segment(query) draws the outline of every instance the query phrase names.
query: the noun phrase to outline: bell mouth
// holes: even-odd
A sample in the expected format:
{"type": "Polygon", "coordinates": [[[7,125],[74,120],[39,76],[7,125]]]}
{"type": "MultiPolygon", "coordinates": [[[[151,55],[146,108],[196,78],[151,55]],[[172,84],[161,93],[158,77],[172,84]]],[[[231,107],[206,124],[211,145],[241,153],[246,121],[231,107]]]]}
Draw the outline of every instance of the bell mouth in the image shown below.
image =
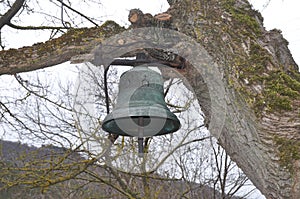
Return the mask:
{"type": "Polygon", "coordinates": [[[172,133],[176,131],[180,128],[180,123],[176,121],[169,118],[149,117],[147,116],[146,118],[140,117],[128,117],[115,119],[105,122],[102,126],[103,130],[104,130],[110,133],[124,136],[141,137],[148,137],[162,135],[172,133]],[[142,118],[144,124],[142,125],[139,124],[140,118],[142,118]],[[142,135],[141,132],[141,128],[142,130],[142,135]]]}
{"type": "Polygon", "coordinates": [[[126,136],[130,136],[141,137],[140,132],[142,127],[143,133],[143,137],[147,137],[172,133],[176,131],[181,127],[180,122],[174,113],[168,110],[164,109],[160,107],[136,107],[134,108],[130,108],[130,113],[128,108],[118,109],[114,110],[112,113],[108,114],[104,120],[102,125],[102,129],[109,133],[126,136]]]}
{"type": "Polygon", "coordinates": [[[143,128],[147,126],[151,123],[151,117],[149,116],[145,116],[141,117],[137,116],[132,116],[130,117],[132,121],[133,119],[133,122],[141,128],[143,128]]]}

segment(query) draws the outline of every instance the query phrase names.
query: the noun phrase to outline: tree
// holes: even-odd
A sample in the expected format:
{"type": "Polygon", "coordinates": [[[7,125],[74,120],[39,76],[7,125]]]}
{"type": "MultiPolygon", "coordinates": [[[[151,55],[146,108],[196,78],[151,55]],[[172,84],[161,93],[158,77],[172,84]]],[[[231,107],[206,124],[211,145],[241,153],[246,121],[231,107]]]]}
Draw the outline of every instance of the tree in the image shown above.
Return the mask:
{"type": "MultiPolygon", "coordinates": [[[[218,140],[232,159],[236,162],[259,189],[269,198],[299,198],[300,183],[299,174],[299,85],[300,78],[297,66],[291,56],[287,47],[287,43],[278,30],[267,31],[263,28],[261,15],[252,9],[246,1],[223,1],[178,1],[168,2],[172,5],[166,13],[154,17],[141,13],[135,15],[131,20],[134,26],[142,27],[148,24],[173,29],[190,36],[203,46],[218,64],[218,68],[223,74],[222,80],[225,86],[227,110],[226,115],[227,119],[221,134],[218,140]],[[135,24],[135,18],[142,19],[135,24]]],[[[91,49],[109,36],[122,33],[126,30],[111,21],[98,28],[72,30],[58,38],[44,43],[27,48],[3,51],[0,52],[0,74],[12,74],[39,69],[67,61],[79,54],[90,53],[91,49]],[[32,61],[32,57],[36,57],[39,61],[32,61]]],[[[195,63],[186,63],[185,69],[175,69],[186,78],[192,87],[206,117],[205,125],[213,121],[211,105],[214,99],[210,97],[209,84],[201,83],[201,74],[195,69],[195,63]]],[[[2,102],[1,107],[9,116],[15,116],[2,102]]],[[[191,49],[187,47],[186,51],[192,53],[191,49]]],[[[121,187],[125,188],[123,183],[119,181],[121,187]]],[[[119,40],[119,45],[122,45],[122,40],[119,40]]],[[[81,57],[75,60],[80,61],[81,57]]]]}

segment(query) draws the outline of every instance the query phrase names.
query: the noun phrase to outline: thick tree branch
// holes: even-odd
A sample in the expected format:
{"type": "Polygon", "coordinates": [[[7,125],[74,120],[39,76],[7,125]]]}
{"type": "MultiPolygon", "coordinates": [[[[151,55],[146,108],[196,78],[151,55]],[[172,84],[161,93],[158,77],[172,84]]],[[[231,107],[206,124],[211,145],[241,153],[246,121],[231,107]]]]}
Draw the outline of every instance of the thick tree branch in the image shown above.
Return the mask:
{"type": "Polygon", "coordinates": [[[9,23],[10,23],[11,20],[22,7],[25,1],[26,0],[16,0],[12,6],[0,19],[0,29],[5,25],[9,23]]]}
{"type": "Polygon", "coordinates": [[[2,51],[0,51],[0,75],[5,74],[15,74],[17,73],[31,71],[59,64],[70,60],[74,56],[83,54],[88,53],[105,38],[124,31],[124,29],[114,22],[108,21],[100,27],[89,28],[75,29],[71,29],[65,34],[58,38],[48,41],[44,43],[39,43],[29,47],[25,47],[18,49],[13,49],[2,51]]]}

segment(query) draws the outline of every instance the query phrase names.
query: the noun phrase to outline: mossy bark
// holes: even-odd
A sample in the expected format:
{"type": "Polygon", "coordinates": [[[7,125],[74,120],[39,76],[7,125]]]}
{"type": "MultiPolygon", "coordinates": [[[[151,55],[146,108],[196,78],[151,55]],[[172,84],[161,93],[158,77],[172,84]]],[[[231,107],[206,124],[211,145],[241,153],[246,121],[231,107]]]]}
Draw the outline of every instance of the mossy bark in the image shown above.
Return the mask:
{"type": "MultiPolygon", "coordinates": [[[[263,20],[260,14],[252,9],[249,3],[243,0],[220,0],[218,1],[183,1],[186,3],[175,4],[168,10],[173,17],[173,23],[178,30],[190,35],[203,45],[210,54],[218,63],[225,75],[223,80],[226,85],[228,100],[227,122],[219,139],[220,143],[267,198],[300,198],[299,168],[296,164],[299,160],[300,124],[300,91],[299,86],[300,82],[298,68],[287,47],[287,42],[278,30],[266,31],[263,26],[263,20]]],[[[201,99],[201,93],[197,99],[201,99]]]]}
{"type": "Polygon", "coordinates": [[[12,49],[0,51],[0,75],[7,74],[13,74],[30,71],[52,66],[68,61],[73,57],[83,54],[90,53],[93,48],[98,45],[106,38],[110,36],[121,32],[125,30],[113,21],[108,21],[100,27],[88,28],[75,29],[71,29],[66,33],[60,37],[47,41],[43,43],[38,43],[31,46],[19,48],[20,49],[12,49]]]}

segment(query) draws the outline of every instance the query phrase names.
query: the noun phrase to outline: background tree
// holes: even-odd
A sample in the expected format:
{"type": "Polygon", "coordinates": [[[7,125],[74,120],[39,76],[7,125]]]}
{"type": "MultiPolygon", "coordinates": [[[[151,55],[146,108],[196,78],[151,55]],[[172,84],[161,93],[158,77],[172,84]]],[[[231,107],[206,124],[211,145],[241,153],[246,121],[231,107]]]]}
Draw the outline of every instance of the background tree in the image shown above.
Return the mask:
{"type": "MultiPolygon", "coordinates": [[[[103,83],[103,69],[85,64],[82,68],[72,67],[74,75],[78,69],[79,76],[69,76],[68,82],[63,75],[58,79],[59,75],[53,70],[38,71],[15,76],[13,82],[7,82],[15,91],[11,93],[3,93],[1,103],[8,109],[3,111],[2,130],[8,134],[14,131],[19,140],[24,140],[35,145],[43,144],[42,148],[30,147],[20,144],[4,142],[1,144],[3,157],[1,174],[2,184],[2,190],[1,194],[10,197],[38,197],[44,196],[72,198],[85,197],[108,197],[121,198],[125,196],[135,198],[177,198],[184,197],[189,198],[198,197],[227,198],[233,196],[248,180],[244,174],[239,173],[235,175],[236,171],[241,171],[227,157],[223,166],[223,160],[224,151],[220,153],[220,147],[214,155],[212,149],[218,145],[203,126],[201,117],[200,108],[193,94],[186,89],[179,78],[167,81],[165,90],[168,91],[166,100],[184,122],[181,131],[173,135],[152,138],[148,140],[148,154],[150,163],[134,158],[130,158],[131,154],[125,154],[129,151],[136,152],[136,140],[132,138],[119,138],[110,148],[112,160],[109,165],[104,154],[109,144],[104,132],[99,133],[100,127],[99,119],[103,118],[106,108],[103,83]],[[90,104],[96,104],[96,113],[91,112],[90,104]],[[171,94],[177,91],[182,98],[176,98],[171,94]],[[32,190],[24,195],[23,190],[31,187],[32,190]],[[229,184],[226,175],[236,184],[229,184]],[[138,170],[151,166],[149,171],[138,170]],[[137,164],[131,161],[141,161],[137,164]],[[145,164],[143,168],[138,164],[145,164]]],[[[120,71],[117,67],[110,70],[109,77],[109,83],[110,103],[114,104],[120,71]]]]}

